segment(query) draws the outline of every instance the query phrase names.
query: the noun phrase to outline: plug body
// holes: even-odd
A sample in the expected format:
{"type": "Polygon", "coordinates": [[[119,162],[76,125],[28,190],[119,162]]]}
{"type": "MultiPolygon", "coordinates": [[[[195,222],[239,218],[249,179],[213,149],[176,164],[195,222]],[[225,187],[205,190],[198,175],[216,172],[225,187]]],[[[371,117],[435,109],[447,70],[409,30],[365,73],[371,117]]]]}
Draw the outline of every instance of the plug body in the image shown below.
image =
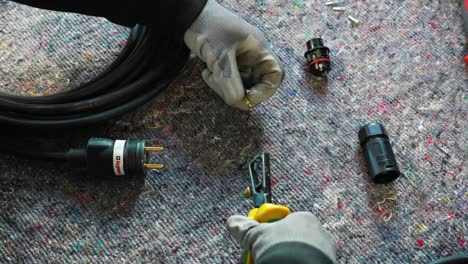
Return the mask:
{"type": "MultiPolygon", "coordinates": [[[[144,140],[129,139],[127,140],[116,140],[101,138],[91,138],[88,142],[86,149],[71,149],[67,154],[68,160],[72,167],[77,168],[86,168],[89,176],[94,177],[142,177],[146,176],[146,168],[161,168],[164,166],[157,164],[147,164],[147,151],[155,151],[153,147],[147,148],[144,140]]],[[[156,151],[162,151],[161,147],[156,151]]]]}
{"type": "Polygon", "coordinates": [[[310,40],[306,42],[307,50],[304,55],[307,61],[308,67],[310,71],[314,76],[321,77],[325,77],[331,69],[331,61],[329,55],[330,51],[328,47],[325,47],[321,38],[315,38],[310,40]]]}
{"type": "Polygon", "coordinates": [[[358,135],[359,139],[366,161],[370,177],[376,184],[385,184],[395,180],[401,175],[397,162],[390,143],[388,134],[384,126],[378,123],[370,123],[361,128],[358,135]]]}

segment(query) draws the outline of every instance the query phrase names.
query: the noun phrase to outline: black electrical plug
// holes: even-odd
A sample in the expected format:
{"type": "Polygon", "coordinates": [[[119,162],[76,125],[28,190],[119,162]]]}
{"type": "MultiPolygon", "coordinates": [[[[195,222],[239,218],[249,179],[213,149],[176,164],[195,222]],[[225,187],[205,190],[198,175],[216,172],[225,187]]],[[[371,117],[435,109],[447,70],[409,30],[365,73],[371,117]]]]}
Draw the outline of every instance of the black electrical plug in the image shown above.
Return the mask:
{"type": "Polygon", "coordinates": [[[386,184],[395,180],[401,175],[398,165],[389,140],[389,136],[384,126],[378,123],[370,123],[361,128],[358,134],[360,144],[362,148],[371,179],[376,183],[381,184],[386,184]]]}
{"type": "Polygon", "coordinates": [[[147,147],[144,140],[137,140],[133,139],[123,140],[117,140],[98,138],[90,138],[86,149],[72,149],[66,153],[67,159],[72,167],[78,169],[86,169],[89,176],[94,177],[142,177],[146,176],[146,169],[161,169],[165,166],[161,164],[147,164],[147,156],[148,152],[161,152],[165,150],[161,147],[147,147]]]}
{"type": "Polygon", "coordinates": [[[314,76],[321,77],[325,77],[331,69],[331,61],[329,55],[330,51],[328,47],[324,46],[323,40],[320,38],[314,38],[306,42],[307,50],[304,55],[307,61],[308,67],[310,71],[314,76]]]}

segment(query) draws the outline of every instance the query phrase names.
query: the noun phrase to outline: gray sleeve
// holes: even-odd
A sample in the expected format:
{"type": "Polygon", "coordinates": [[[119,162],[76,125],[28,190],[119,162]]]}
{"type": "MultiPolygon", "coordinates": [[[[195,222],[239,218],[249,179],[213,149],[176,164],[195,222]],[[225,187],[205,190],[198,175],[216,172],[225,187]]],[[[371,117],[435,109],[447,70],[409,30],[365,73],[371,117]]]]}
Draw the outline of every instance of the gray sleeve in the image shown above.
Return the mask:
{"type": "Polygon", "coordinates": [[[335,264],[325,253],[318,249],[308,244],[297,242],[283,242],[275,245],[269,248],[259,256],[256,258],[255,263],[258,264],[282,264],[286,263],[291,264],[335,264]]]}
{"type": "Polygon", "coordinates": [[[156,1],[138,0],[78,0],[13,0],[15,2],[43,9],[76,13],[87,15],[104,17],[115,23],[131,27],[137,24],[143,24],[155,29],[159,32],[172,32],[176,31],[182,33],[191,25],[201,12],[207,0],[160,0],[156,1]]]}

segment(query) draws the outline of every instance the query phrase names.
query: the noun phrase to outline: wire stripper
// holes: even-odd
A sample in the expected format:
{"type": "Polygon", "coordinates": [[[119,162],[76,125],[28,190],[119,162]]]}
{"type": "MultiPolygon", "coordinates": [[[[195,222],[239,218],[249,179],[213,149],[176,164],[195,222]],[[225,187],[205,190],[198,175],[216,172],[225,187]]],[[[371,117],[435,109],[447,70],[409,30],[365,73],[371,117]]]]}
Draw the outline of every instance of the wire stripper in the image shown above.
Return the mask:
{"type": "MultiPolygon", "coordinates": [[[[248,177],[249,185],[244,192],[244,196],[247,198],[253,197],[254,208],[248,213],[248,218],[255,220],[260,223],[271,223],[282,219],[290,214],[290,209],[284,206],[278,205],[272,203],[271,179],[270,164],[270,157],[269,153],[260,153],[248,164],[248,177]]],[[[243,264],[254,264],[253,257],[250,251],[245,251],[243,255],[243,264]]]]}

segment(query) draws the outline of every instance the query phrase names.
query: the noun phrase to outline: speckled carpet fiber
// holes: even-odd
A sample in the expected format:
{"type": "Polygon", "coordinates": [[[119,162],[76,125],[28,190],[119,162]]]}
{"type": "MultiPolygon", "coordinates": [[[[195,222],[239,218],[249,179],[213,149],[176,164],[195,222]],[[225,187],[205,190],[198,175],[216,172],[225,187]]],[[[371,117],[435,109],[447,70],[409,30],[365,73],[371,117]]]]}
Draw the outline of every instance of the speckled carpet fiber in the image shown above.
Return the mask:
{"type": "MultiPolygon", "coordinates": [[[[248,114],[228,107],[204,84],[200,76],[203,66],[198,59],[191,59],[178,79],[161,96],[139,110],[124,117],[110,128],[93,135],[120,138],[143,138],[167,148],[167,152],[153,160],[162,162],[168,167],[161,171],[151,171],[145,181],[114,181],[92,180],[69,172],[67,166],[23,160],[4,155],[0,155],[0,262],[50,263],[238,263],[241,250],[225,231],[224,224],[227,217],[236,213],[247,214],[253,203],[242,198],[241,193],[245,186],[241,166],[260,150],[272,153],[275,202],[289,206],[293,211],[308,210],[316,214],[337,240],[339,263],[426,263],[444,256],[468,252],[467,207],[467,99],[468,76],[462,60],[465,52],[459,1],[342,1],[348,10],[342,14],[334,12],[321,1],[267,1],[225,0],[223,4],[263,30],[285,66],[287,76],[277,95],[248,114]],[[356,134],[362,124],[377,120],[385,125],[390,134],[403,176],[388,187],[369,184],[356,134]],[[320,35],[332,52],[333,68],[327,81],[313,80],[306,70],[303,56],[305,40],[320,35]],[[354,27],[347,18],[349,14],[362,22],[354,27]]],[[[40,11],[0,0],[0,90],[34,96],[65,90],[89,80],[107,66],[123,47],[128,30],[111,24],[102,19],[40,11]]],[[[66,135],[62,140],[71,144],[83,144],[86,136],[66,135]]]]}

